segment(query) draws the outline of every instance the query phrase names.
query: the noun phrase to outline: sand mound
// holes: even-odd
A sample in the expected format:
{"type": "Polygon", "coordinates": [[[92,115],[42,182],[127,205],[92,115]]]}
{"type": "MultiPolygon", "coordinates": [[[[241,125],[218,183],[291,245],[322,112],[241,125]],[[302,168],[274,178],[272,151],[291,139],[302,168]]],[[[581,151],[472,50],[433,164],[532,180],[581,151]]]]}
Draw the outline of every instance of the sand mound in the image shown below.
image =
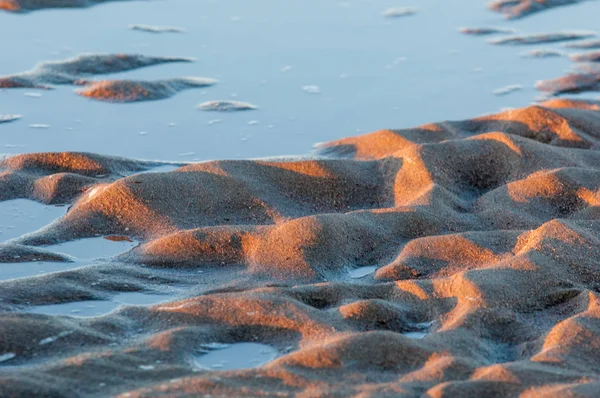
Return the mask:
{"type": "Polygon", "coordinates": [[[36,246],[101,235],[120,235],[141,240],[142,244],[106,263],[41,276],[0,282],[0,336],[0,391],[0,395],[61,396],[367,396],[596,396],[600,369],[596,348],[600,342],[600,284],[597,261],[600,256],[600,102],[555,99],[542,104],[463,121],[443,122],[402,130],[385,130],[324,144],[312,160],[282,161],[219,161],[187,165],[171,172],[133,174],[153,166],[143,162],[76,153],[22,155],[4,160],[3,195],[73,203],[66,215],[42,230],[19,238],[3,249],[9,256],[21,249],[25,258],[53,254],[36,246]],[[77,318],[30,314],[32,306],[95,300],[130,292],[166,292],[178,288],[179,299],[147,307],[126,306],[101,317],[77,318]],[[240,343],[266,344],[276,351],[276,359],[252,369],[223,370],[222,363],[208,368],[198,366],[198,360],[240,343]],[[351,279],[351,271],[368,266],[378,268],[361,279],[351,279]],[[56,178],[64,185],[47,183],[56,178]]]}
{"type": "Polygon", "coordinates": [[[479,36],[483,36],[495,34],[515,34],[516,30],[510,28],[496,27],[463,27],[459,28],[459,32],[468,35],[479,36]]]}
{"type": "Polygon", "coordinates": [[[115,157],[102,156],[88,153],[40,153],[18,155],[6,158],[0,161],[0,183],[2,187],[0,194],[0,200],[7,200],[21,198],[28,198],[50,204],[69,203],[88,189],[98,184],[110,182],[127,175],[145,171],[166,164],[161,162],[138,161],[115,157]]]}
{"type": "Polygon", "coordinates": [[[137,54],[83,54],[76,57],[59,61],[50,61],[41,63],[31,70],[17,74],[0,77],[0,88],[36,88],[47,89],[54,85],[80,85],[91,83],[86,80],[91,76],[124,72],[156,65],[178,62],[193,62],[191,58],[146,56],[137,54]]]}
{"type": "Polygon", "coordinates": [[[536,88],[541,91],[553,95],[600,91],[600,67],[596,64],[583,64],[578,66],[576,73],[571,73],[555,79],[539,81],[536,85],[536,88]]]}
{"type": "Polygon", "coordinates": [[[499,45],[524,45],[539,44],[560,42],[578,40],[592,37],[597,34],[594,32],[582,32],[574,31],[572,32],[563,32],[547,33],[529,34],[506,36],[501,37],[489,40],[489,43],[499,45]]]}
{"type": "Polygon", "coordinates": [[[143,32],[159,34],[157,33],[182,33],[186,30],[178,27],[164,26],[158,26],[139,24],[134,24],[129,26],[130,29],[143,32]]]}
{"type": "Polygon", "coordinates": [[[202,78],[176,78],[167,80],[153,81],[143,81],[121,80],[103,81],[91,83],[82,89],[77,91],[79,95],[93,99],[102,101],[123,103],[166,99],[176,94],[181,91],[189,89],[208,87],[217,83],[217,80],[202,78]]]}
{"type": "Polygon", "coordinates": [[[585,53],[579,54],[572,54],[568,57],[575,62],[600,62],[600,51],[596,51],[594,52],[585,53]]]}
{"type": "Polygon", "coordinates": [[[579,3],[586,0],[495,0],[489,4],[489,8],[494,11],[500,12],[506,16],[506,18],[511,19],[519,18],[557,7],[579,3]]]}
{"type": "Polygon", "coordinates": [[[36,0],[0,0],[0,10],[4,10],[14,12],[29,12],[43,9],[62,8],[84,8],[115,0],[42,0],[44,1],[36,0]]]}
{"type": "Polygon", "coordinates": [[[588,40],[586,41],[577,42],[571,43],[566,43],[562,45],[567,48],[584,49],[595,49],[600,48],[600,40],[588,40]]]}

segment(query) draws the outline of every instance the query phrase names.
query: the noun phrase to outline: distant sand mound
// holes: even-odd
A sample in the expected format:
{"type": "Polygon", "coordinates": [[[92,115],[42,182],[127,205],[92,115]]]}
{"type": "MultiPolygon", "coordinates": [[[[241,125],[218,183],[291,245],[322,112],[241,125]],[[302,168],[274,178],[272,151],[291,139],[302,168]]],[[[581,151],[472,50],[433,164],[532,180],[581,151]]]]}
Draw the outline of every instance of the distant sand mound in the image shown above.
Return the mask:
{"type": "Polygon", "coordinates": [[[111,1],[117,1],[115,0],[0,0],[0,10],[4,10],[12,12],[29,12],[43,9],[64,8],[84,8],[111,1]]]}
{"type": "Polygon", "coordinates": [[[557,7],[576,4],[585,1],[590,1],[588,0],[494,0],[489,5],[490,9],[504,14],[509,19],[514,19],[523,17],[557,7]]]}

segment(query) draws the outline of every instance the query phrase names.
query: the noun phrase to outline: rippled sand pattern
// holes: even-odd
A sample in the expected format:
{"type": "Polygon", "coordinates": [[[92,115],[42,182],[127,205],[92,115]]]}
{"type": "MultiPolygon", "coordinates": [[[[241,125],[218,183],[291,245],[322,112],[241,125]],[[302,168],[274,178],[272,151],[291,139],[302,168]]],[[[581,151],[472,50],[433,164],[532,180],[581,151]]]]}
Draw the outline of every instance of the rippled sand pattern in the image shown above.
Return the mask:
{"type": "Polygon", "coordinates": [[[77,153],[21,155],[4,161],[0,193],[52,202],[73,203],[66,215],[42,230],[15,240],[14,244],[36,246],[101,235],[126,236],[144,243],[111,262],[41,277],[0,282],[0,370],[1,396],[253,396],[545,396],[594,396],[599,388],[600,301],[597,259],[600,255],[600,226],[597,222],[600,190],[600,103],[555,99],[536,106],[458,122],[443,122],[402,130],[385,130],[324,144],[315,159],[292,161],[219,161],[187,165],[171,172],[130,175],[149,166],[139,162],[77,153]],[[100,299],[124,291],[157,291],[171,285],[185,286],[186,295],[178,301],[147,307],[125,307],[95,319],[26,314],[30,306],[100,299]],[[275,348],[278,358],[253,369],[226,370],[197,368],[206,347],[255,342],[275,348]],[[369,265],[378,271],[353,280],[351,270],[369,265]]]}

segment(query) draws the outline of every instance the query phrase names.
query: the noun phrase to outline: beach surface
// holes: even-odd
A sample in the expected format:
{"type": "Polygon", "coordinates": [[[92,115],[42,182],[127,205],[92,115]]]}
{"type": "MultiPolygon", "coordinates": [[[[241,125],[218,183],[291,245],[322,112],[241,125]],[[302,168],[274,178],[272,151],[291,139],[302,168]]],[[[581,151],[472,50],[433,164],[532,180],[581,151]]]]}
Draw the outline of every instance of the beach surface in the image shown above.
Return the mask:
{"type": "MultiPolygon", "coordinates": [[[[468,53],[437,53],[433,59],[460,59],[430,75],[432,55],[417,42],[406,59],[392,58],[390,72],[417,56],[424,57],[394,78],[379,69],[354,80],[308,73],[286,81],[302,62],[282,63],[268,75],[278,82],[274,91],[262,92],[254,79],[257,63],[246,69],[234,57],[198,58],[172,43],[197,38],[194,24],[181,20],[114,18],[126,33],[161,43],[146,53],[108,44],[33,62],[34,53],[0,42],[14,57],[0,60],[0,132],[7,152],[0,163],[0,397],[414,397],[595,397],[600,389],[600,102],[593,97],[600,88],[600,60],[586,10],[598,9],[599,1],[496,1],[487,8],[478,2],[458,1],[479,7],[471,16],[450,13],[452,42],[468,53]],[[509,62],[474,85],[475,49],[509,62]],[[556,16],[581,16],[579,24],[557,26],[556,16]],[[240,135],[252,130],[272,132],[250,136],[238,147],[240,135]],[[265,127],[273,120],[285,120],[284,129],[265,127]],[[350,127],[362,119],[373,133],[350,127]],[[401,128],[376,130],[398,119],[401,128]],[[224,95],[237,85],[245,95],[224,95]],[[393,98],[400,105],[374,109],[393,98]],[[292,124],[287,112],[299,115],[292,124]],[[468,72],[452,72],[468,64],[468,72]]],[[[442,18],[432,3],[401,4],[349,1],[331,10],[349,10],[350,26],[371,38],[405,23],[415,29],[442,18]],[[377,24],[358,19],[361,10],[376,10],[377,24]]],[[[156,2],[52,1],[0,0],[0,30],[16,28],[29,18],[90,18],[115,8],[151,10],[156,2]]],[[[373,56],[354,65],[361,70],[398,52],[366,41],[346,44],[347,51],[373,45],[373,56]]],[[[338,68],[342,62],[313,55],[310,68],[338,68]]],[[[451,29],[443,24],[434,30],[443,42],[451,29]]],[[[251,17],[229,20],[228,29],[255,17],[237,2],[251,17]]],[[[333,13],[310,17],[323,24],[333,13]]],[[[186,1],[163,1],[156,10],[186,1]]],[[[206,2],[207,10],[221,10],[216,2],[206,2]]],[[[297,50],[307,43],[289,42],[297,50]]]]}

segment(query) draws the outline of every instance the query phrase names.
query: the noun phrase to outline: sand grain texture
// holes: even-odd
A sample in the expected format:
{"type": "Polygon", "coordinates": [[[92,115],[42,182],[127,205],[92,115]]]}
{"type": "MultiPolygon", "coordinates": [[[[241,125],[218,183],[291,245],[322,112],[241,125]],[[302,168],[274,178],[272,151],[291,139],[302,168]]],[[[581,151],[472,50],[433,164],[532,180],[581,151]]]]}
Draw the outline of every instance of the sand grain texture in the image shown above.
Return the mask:
{"type": "Polygon", "coordinates": [[[14,250],[100,235],[126,236],[141,240],[143,244],[107,263],[39,277],[0,282],[0,396],[118,396],[122,397],[271,396],[393,397],[404,396],[596,396],[600,382],[597,350],[600,345],[600,211],[600,103],[557,99],[542,104],[463,121],[434,123],[404,130],[385,130],[323,144],[314,159],[291,161],[218,161],[186,165],[171,172],[132,174],[152,166],[141,162],[76,153],[18,155],[4,160],[1,190],[7,198],[20,197],[73,204],[65,216],[41,230],[14,240],[14,250]],[[82,318],[27,314],[30,306],[102,299],[121,292],[158,291],[177,285],[185,292],[177,300],[148,307],[124,307],[102,317],[82,318]],[[229,343],[264,343],[278,350],[276,359],[258,368],[228,371],[195,368],[195,358],[229,343]],[[377,272],[358,280],[349,277],[350,269],[377,265],[377,272]]]}

